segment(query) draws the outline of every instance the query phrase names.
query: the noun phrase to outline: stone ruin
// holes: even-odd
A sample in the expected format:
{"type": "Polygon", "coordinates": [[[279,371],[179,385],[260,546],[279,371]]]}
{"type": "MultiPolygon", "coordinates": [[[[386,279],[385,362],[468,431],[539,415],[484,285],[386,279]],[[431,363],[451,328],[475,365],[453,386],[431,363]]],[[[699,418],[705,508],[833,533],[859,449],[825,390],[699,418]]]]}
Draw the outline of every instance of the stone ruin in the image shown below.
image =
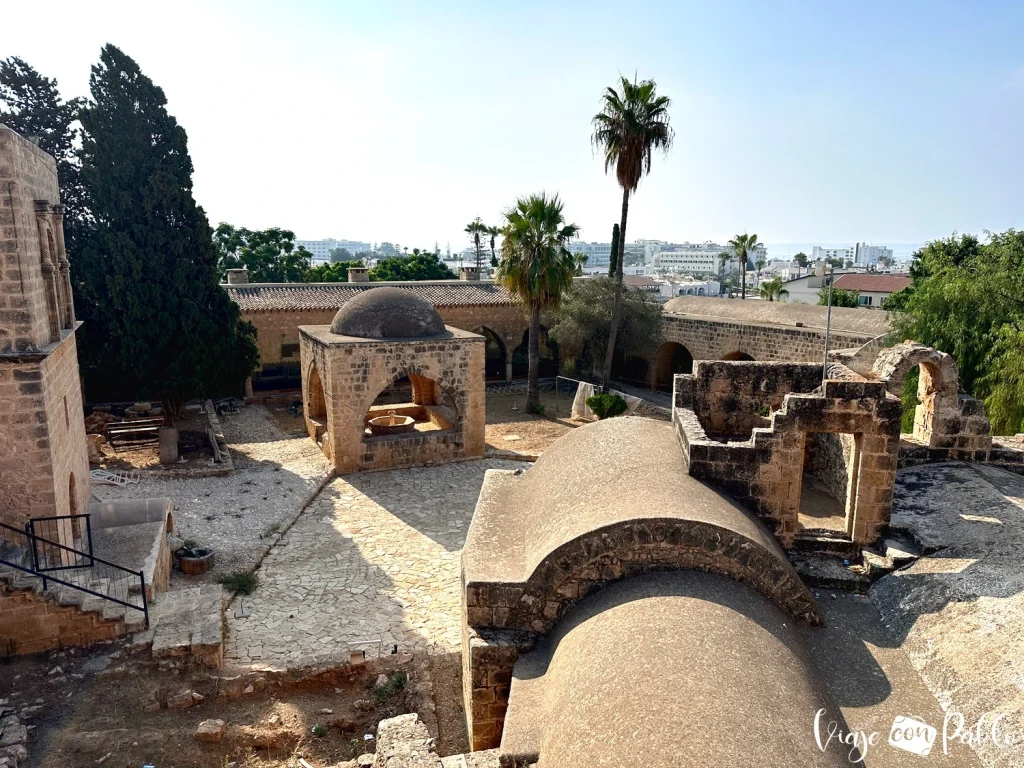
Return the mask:
{"type": "Polygon", "coordinates": [[[315,440],[339,473],[435,463],[480,456],[485,452],[484,336],[445,326],[436,310],[425,300],[411,292],[383,287],[367,290],[341,307],[330,326],[300,326],[303,402],[306,425],[311,438],[315,440]],[[382,391],[407,378],[411,388],[410,401],[373,405],[382,391]]]}

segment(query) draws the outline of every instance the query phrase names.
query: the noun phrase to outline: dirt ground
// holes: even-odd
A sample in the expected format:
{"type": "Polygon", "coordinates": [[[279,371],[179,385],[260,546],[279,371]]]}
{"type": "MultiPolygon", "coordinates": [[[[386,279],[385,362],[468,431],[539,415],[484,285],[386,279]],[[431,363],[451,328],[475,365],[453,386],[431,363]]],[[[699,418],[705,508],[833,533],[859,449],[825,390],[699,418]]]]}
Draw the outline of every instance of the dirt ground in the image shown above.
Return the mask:
{"type": "MultiPolygon", "coordinates": [[[[10,660],[0,665],[0,701],[5,700],[30,728],[28,765],[32,768],[76,768],[99,765],[109,768],[138,768],[147,764],[163,768],[293,768],[301,756],[315,766],[334,765],[374,750],[377,722],[407,712],[418,711],[428,726],[435,723],[431,678],[434,661],[403,658],[390,665],[387,688],[377,688],[379,674],[369,669],[354,671],[344,668],[293,682],[251,675],[244,680],[219,678],[217,670],[173,668],[173,663],[118,658],[118,642],[88,650],[79,649],[10,660]],[[222,719],[227,725],[220,743],[202,743],[195,736],[200,723],[209,719],[222,719]],[[203,699],[187,709],[167,708],[168,699],[190,689],[203,699]]],[[[462,712],[445,713],[457,727],[442,726],[437,745],[452,751],[466,750],[462,712]]],[[[445,699],[459,698],[458,661],[445,660],[435,675],[445,699]]]]}
{"type": "Polygon", "coordinates": [[[151,470],[172,469],[176,471],[199,468],[206,468],[214,456],[206,431],[209,424],[209,418],[202,412],[186,412],[177,422],[179,433],[179,456],[183,461],[166,468],[159,461],[159,446],[155,438],[137,445],[127,444],[119,444],[116,448],[108,444],[101,445],[102,461],[92,466],[110,471],[117,470],[151,470]]]}

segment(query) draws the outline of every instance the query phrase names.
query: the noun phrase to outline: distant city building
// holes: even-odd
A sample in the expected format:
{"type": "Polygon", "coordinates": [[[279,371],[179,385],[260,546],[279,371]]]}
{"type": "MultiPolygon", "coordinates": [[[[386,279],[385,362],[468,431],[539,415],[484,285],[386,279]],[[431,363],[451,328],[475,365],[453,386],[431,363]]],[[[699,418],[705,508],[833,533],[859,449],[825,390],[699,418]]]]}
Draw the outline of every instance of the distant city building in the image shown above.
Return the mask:
{"type": "MultiPolygon", "coordinates": [[[[719,255],[724,252],[732,252],[731,247],[708,241],[699,244],[687,243],[677,244],[662,244],[660,248],[653,256],[653,266],[660,272],[691,274],[717,275],[722,269],[719,255]]],[[[764,244],[760,244],[749,253],[749,260],[755,263],[759,260],[767,260],[767,251],[764,244]]],[[[725,264],[724,271],[730,274],[740,270],[737,258],[733,257],[725,264]]]]}
{"type": "Polygon", "coordinates": [[[572,241],[569,246],[570,252],[574,254],[583,254],[587,256],[586,267],[591,269],[604,267],[606,270],[610,264],[611,243],[590,243],[582,241],[572,241]]]}
{"type": "Polygon", "coordinates": [[[850,261],[856,266],[868,268],[877,266],[879,259],[883,258],[892,259],[893,251],[889,248],[882,246],[873,246],[865,243],[857,242],[854,246],[846,248],[823,248],[819,246],[813,246],[812,260],[827,261],[831,259],[840,259],[845,264],[850,261]]]}
{"type": "Polygon", "coordinates": [[[321,240],[295,240],[296,248],[301,246],[313,254],[313,262],[329,262],[331,250],[346,248],[354,258],[358,252],[373,251],[372,244],[364,242],[345,240],[338,240],[330,238],[321,240]]]}
{"type": "Polygon", "coordinates": [[[660,296],[664,299],[668,299],[686,295],[697,296],[709,296],[716,297],[720,295],[721,284],[716,280],[669,279],[660,282],[660,296]]]}

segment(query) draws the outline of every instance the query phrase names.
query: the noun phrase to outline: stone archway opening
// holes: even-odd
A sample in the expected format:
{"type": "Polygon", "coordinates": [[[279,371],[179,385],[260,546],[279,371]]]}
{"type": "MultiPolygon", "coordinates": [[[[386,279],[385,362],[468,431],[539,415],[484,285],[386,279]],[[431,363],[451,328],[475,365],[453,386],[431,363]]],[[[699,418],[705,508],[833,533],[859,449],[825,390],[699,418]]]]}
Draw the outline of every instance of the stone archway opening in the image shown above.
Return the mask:
{"type": "MultiPolygon", "coordinates": [[[[539,337],[539,376],[544,379],[559,375],[559,353],[557,344],[549,338],[547,328],[541,325],[539,337]]],[[[521,343],[513,350],[512,359],[512,372],[513,378],[526,378],[528,374],[528,354],[529,328],[523,334],[521,343]]]]}
{"type": "Polygon", "coordinates": [[[800,535],[814,537],[832,537],[852,540],[854,511],[856,507],[862,452],[862,435],[853,433],[808,432],[803,434],[803,463],[798,485],[798,524],[800,535]]]}
{"type": "Polygon", "coordinates": [[[749,353],[737,350],[728,353],[723,356],[722,360],[727,361],[754,361],[754,359],[749,353]]]}
{"type": "Polygon", "coordinates": [[[473,332],[485,337],[485,379],[495,381],[507,380],[507,370],[508,356],[505,344],[498,334],[485,326],[477,327],[473,332]]]}
{"type": "Polygon", "coordinates": [[[693,370],[693,357],[689,350],[682,344],[670,341],[663,344],[658,351],[655,362],[654,388],[663,391],[672,391],[674,375],[679,374],[690,374],[693,370]]]}
{"type": "Polygon", "coordinates": [[[329,442],[327,438],[329,434],[329,424],[327,412],[325,391],[320,373],[315,363],[310,366],[309,374],[307,378],[305,408],[310,435],[323,451],[327,454],[329,442]]]}
{"type": "Polygon", "coordinates": [[[435,380],[415,373],[402,374],[382,389],[368,409],[364,419],[363,438],[364,442],[378,442],[426,433],[453,432],[461,428],[460,412],[453,394],[435,380]]]}

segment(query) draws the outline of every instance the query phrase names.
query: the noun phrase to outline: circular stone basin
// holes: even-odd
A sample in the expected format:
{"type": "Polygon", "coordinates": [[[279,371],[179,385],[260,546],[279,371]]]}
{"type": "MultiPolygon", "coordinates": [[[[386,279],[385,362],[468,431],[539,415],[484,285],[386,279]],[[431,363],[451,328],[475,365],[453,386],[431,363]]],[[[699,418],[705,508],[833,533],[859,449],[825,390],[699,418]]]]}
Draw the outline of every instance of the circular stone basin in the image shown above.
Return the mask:
{"type": "Polygon", "coordinates": [[[409,416],[398,415],[392,410],[388,415],[376,417],[369,420],[369,427],[373,435],[392,435],[410,432],[414,430],[415,419],[409,416]]]}

